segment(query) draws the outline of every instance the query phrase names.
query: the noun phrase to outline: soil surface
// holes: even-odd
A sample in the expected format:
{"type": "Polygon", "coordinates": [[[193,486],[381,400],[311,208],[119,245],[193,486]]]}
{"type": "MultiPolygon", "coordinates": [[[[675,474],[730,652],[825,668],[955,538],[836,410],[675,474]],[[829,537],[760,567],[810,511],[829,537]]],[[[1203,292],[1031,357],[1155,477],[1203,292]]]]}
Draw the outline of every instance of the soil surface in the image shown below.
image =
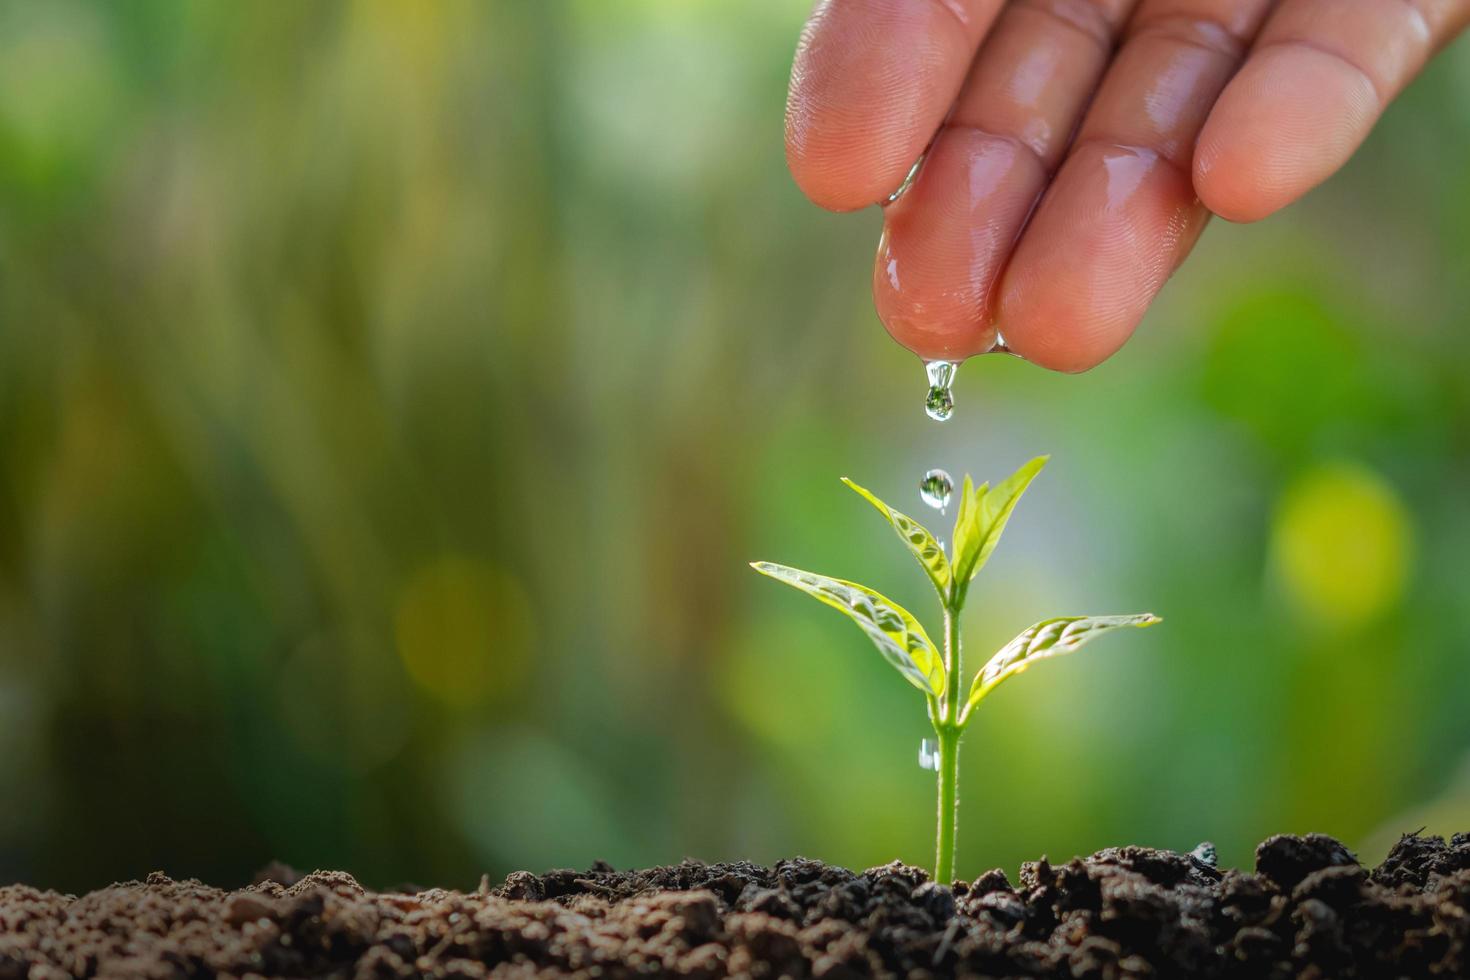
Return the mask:
{"type": "Polygon", "coordinates": [[[302,877],[275,865],[247,889],[231,892],[157,875],[76,897],[17,886],[0,888],[0,980],[78,977],[199,977],[218,974],[342,978],[530,976],[831,977],[870,975],[1105,978],[1124,977],[1470,977],[1470,833],[1450,840],[1406,835],[1379,868],[1367,871],[1342,844],[1326,836],[1276,836],[1259,845],[1254,873],[1217,870],[1207,844],[1188,855],[1137,847],[1111,849],[1061,865],[1027,863],[1014,884],[999,869],[950,888],[933,885],[923,871],[897,863],[859,873],[800,858],[771,866],[693,863],[628,873],[599,864],[584,872],[518,873],[474,893],[434,890],[414,894],[367,892],[346,873],[321,871],[302,877]]]}

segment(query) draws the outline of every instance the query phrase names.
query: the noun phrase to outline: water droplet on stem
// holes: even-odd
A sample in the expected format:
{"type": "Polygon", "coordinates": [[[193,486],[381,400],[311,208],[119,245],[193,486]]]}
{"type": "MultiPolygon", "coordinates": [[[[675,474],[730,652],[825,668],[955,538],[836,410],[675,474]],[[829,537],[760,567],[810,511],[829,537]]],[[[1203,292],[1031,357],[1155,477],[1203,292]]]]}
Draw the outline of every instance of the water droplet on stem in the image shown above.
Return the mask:
{"type": "Polygon", "coordinates": [[[919,764],[922,769],[936,772],[940,769],[939,747],[937,741],[931,738],[924,738],[921,742],[919,753],[919,764]]]}

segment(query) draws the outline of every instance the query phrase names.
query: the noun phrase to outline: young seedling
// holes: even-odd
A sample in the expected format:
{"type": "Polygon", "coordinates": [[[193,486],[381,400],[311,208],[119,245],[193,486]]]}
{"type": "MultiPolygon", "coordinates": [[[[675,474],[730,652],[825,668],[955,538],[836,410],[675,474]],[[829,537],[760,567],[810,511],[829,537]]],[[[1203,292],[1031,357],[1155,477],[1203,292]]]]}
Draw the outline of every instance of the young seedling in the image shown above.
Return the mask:
{"type": "Polygon", "coordinates": [[[953,880],[958,808],[957,787],[959,740],[976,706],[1000,684],[1043,659],[1070,653],[1098,636],[1122,627],[1146,627],[1161,621],[1151,614],[1059,617],[1035,623],[1003,647],[978,671],[962,701],[959,684],[950,682],[962,674],[959,622],[971,581],[991,555],[1021,495],[1050,457],[1036,457],[993,488],[984,483],[976,488],[968,475],[964,478],[949,555],[928,529],[846,478],[842,481],[874,506],[892,526],[921,565],[938,593],[944,618],[942,654],[913,615],[894,602],[865,586],[767,562],[751,563],[757,571],[800,590],[847,615],[868,635],[885,659],[926,696],[929,717],[937,738],[938,817],[935,880],[946,884],[953,880]]]}

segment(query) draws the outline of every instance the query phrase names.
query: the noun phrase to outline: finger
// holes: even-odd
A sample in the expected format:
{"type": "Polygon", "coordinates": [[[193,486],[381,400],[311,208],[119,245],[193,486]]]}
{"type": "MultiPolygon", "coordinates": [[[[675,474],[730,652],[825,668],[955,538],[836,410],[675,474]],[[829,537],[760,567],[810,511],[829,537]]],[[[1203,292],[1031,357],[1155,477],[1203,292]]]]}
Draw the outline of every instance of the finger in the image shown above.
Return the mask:
{"type": "Polygon", "coordinates": [[[1002,0],[821,0],[801,35],[793,67],[786,112],[786,148],[788,165],[799,186],[815,203],[833,210],[854,210],[882,201],[895,191],[932,138],[954,100],[969,65],[1002,0]]]}
{"type": "Polygon", "coordinates": [[[983,44],[949,118],[934,141],[918,180],[904,196],[885,209],[885,225],[875,265],[873,289],[880,318],[898,342],[928,359],[960,359],[992,348],[996,334],[987,305],[994,283],[1033,206],[1058,163],[1112,53],[1115,37],[1133,4],[1130,0],[1103,2],[1018,2],[1007,5],[983,44]]]}
{"type": "Polygon", "coordinates": [[[1213,103],[1234,72],[1269,5],[1269,0],[1147,0],[1139,7],[1070,152],[1013,253],[999,289],[995,313],[1010,348],[1035,363],[1058,370],[1081,371],[1100,363],[1127,340],[1157,293],[1193,245],[1209,215],[1196,199],[1188,173],[1195,139],[1213,103]]]}
{"type": "Polygon", "coordinates": [[[1193,162],[1193,180],[1201,198],[1211,210],[1232,221],[1258,220],[1292,202],[1333,174],[1357,149],[1388,104],[1420,70],[1432,53],[1464,27],[1470,16],[1470,0],[1285,0],[1263,29],[1248,61],[1224,92],[1203,129],[1193,162]]]}

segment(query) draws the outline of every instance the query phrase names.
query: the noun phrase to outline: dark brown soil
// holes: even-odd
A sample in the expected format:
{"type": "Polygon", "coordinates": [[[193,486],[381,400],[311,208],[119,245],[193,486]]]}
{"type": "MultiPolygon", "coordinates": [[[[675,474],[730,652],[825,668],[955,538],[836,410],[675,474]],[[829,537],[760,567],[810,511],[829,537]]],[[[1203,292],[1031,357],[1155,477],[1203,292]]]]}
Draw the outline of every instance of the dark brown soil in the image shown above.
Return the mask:
{"type": "Polygon", "coordinates": [[[232,893],[156,875],[77,898],[20,886],[0,888],[0,980],[48,980],[65,976],[190,978],[220,974],[306,977],[513,976],[750,976],[957,975],[1011,977],[1470,977],[1470,834],[1450,840],[1407,835],[1379,868],[1368,872],[1340,843],[1321,835],[1272,837],[1257,848],[1256,873],[1217,870],[1206,845],[1189,855],[1134,847],[1112,849],[1056,867],[1043,860],[1023,866],[1017,887],[998,869],[952,889],[932,885],[922,871],[895,863],[859,874],[802,858],[765,866],[694,863],[625,874],[604,866],[537,876],[522,872],[473,894],[436,890],[412,894],[367,892],[343,872],[318,872],[299,879],[278,865],[258,884],[232,893]]]}

